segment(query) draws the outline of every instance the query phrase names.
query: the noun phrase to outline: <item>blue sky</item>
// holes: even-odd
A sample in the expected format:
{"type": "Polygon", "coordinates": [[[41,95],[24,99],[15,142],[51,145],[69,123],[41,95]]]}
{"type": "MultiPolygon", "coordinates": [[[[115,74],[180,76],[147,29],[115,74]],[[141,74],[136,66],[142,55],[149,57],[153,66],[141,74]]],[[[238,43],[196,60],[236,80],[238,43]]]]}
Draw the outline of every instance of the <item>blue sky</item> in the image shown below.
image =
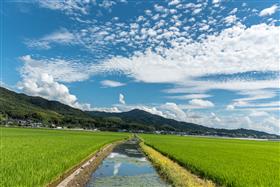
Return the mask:
{"type": "Polygon", "coordinates": [[[22,0],[10,1],[1,2],[1,13],[3,38],[1,39],[3,46],[1,86],[20,92],[62,102],[71,106],[87,110],[95,110],[120,112],[137,108],[166,117],[218,128],[249,128],[279,134],[279,1],[250,1],[208,0],[186,1],[182,0],[164,1],[150,1],[112,0],[95,1],[91,0],[79,1],[26,1],[22,0]]]}

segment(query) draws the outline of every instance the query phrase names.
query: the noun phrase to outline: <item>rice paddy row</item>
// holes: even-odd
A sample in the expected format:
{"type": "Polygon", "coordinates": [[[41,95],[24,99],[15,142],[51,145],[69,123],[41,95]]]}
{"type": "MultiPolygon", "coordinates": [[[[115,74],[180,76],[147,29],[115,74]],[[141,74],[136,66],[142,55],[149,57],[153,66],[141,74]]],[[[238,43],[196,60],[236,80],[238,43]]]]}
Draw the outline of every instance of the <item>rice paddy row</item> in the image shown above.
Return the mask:
{"type": "Polygon", "coordinates": [[[26,129],[19,128],[1,128],[1,144],[0,151],[1,149],[0,179],[0,186],[43,186],[47,184],[58,177],[63,173],[86,158],[106,144],[118,140],[126,138],[129,134],[120,133],[98,132],[71,131],[59,130],[26,129]]]}
{"type": "Polygon", "coordinates": [[[241,187],[245,186],[254,187],[260,186],[267,187],[280,187],[280,142],[260,141],[247,140],[227,139],[192,137],[185,137],[166,135],[141,135],[146,144],[154,148],[175,161],[195,174],[205,178],[210,179],[220,185],[225,186],[236,186],[241,187]]]}

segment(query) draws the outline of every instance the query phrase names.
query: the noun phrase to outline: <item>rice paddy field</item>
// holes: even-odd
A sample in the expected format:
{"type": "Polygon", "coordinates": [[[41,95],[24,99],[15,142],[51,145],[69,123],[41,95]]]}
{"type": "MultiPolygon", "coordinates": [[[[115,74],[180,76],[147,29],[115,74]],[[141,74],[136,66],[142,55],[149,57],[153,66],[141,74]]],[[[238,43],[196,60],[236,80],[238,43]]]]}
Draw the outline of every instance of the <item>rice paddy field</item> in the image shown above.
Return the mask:
{"type": "Polygon", "coordinates": [[[108,143],[128,137],[128,134],[121,133],[101,132],[95,132],[75,131],[36,129],[12,128],[0,128],[1,134],[0,161],[1,159],[0,168],[0,186],[10,187],[21,186],[44,186],[75,165],[79,163],[104,145],[108,143]]]}
{"type": "Polygon", "coordinates": [[[280,142],[246,140],[228,139],[214,138],[192,137],[184,137],[168,135],[140,135],[144,140],[145,144],[149,145],[170,158],[176,161],[194,173],[206,178],[210,179],[218,184],[223,186],[254,187],[260,186],[265,187],[280,187],[280,142]]]}

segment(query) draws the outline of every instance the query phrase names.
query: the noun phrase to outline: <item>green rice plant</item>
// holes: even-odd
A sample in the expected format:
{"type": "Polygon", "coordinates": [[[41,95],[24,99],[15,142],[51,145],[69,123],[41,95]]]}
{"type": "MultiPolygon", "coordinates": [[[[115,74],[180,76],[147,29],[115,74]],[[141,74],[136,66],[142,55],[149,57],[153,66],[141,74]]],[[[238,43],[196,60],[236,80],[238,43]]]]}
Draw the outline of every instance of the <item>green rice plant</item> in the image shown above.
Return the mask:
{"type": "Polygon", "coordinates": [[[30,129],[18,128],[0,128],[1,134],[0,161],[0,186],[8,187],[23,186],[44,186],[53,180],[57,178],[66,171],[70,169],[75,165],[76,165],[106,144],[118,140],[128,137],[128,134],[121,133],[101,132],[87,132],[83,131],[63,130],[30,129]]]}
{"type": "Polygon", "coordinates": [[[170,158],[174,160],[192,172],[205,178],[210,179],[222,186],[255,187],[259,186],[264,187],[280,187],[280,142],[247,140],[229,139],[215,138],[193,137],[185,137],[166,135],[141,135],[147,145],[149,145],[170,158]]]}

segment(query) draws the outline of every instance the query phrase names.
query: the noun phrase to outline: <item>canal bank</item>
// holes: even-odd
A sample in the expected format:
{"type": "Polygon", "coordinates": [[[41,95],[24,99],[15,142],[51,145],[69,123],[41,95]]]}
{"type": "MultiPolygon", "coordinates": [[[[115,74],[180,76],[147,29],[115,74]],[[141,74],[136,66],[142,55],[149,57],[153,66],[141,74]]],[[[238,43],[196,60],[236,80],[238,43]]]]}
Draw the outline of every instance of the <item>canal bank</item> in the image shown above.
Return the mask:
{"type": "Polygon", "coordinates": [[[124,142],[126,140],[122,140],[120,141],[114,142],[106,145],[83,161],[78,164],[66,172],[58,178],[47,185],[45,186],[50,187],[68,187],[85,186],[91,175],[93,171],[97,170],[96,169],[100,164],[103,160],[105,158],[109,155],[116,146],[124,142]]]}
{"type": "Polygon", "coordinates": [[[176,162],[165,156],[151,147],[147,145],[143,144],[145,143],[143,142],[140,143],[141,148],[157,169],[157,170],[161,176],[165,178],[172,186],[179,187],[214,187],[216,186],[212,181],[200,178],[200,177],[192,173],[183,167],[181,166],[176,162]]]}

